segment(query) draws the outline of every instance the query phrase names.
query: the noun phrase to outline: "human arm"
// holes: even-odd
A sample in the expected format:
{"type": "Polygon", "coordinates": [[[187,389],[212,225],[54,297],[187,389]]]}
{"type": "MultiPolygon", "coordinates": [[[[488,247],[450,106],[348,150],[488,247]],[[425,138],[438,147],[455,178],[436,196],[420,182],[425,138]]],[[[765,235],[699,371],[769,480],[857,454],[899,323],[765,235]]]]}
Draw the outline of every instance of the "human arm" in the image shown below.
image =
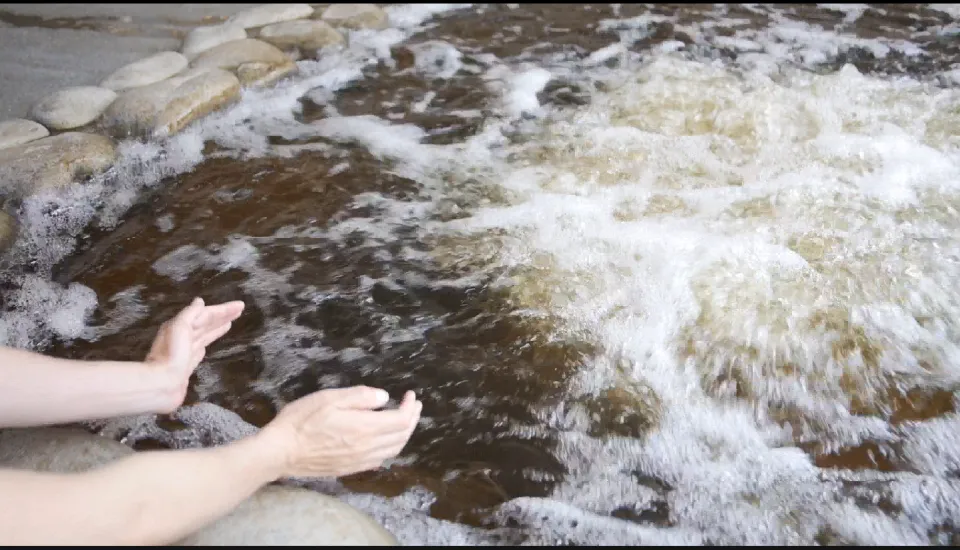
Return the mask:
{"type": "Polygon", "coordinates": [[[206,346],[227,332],[233,320],[242,312],[243,302],[236,302],[206,307],[201,299],[197,299],[161,328],[146,360],[137,362],[99,361],[81,361],[55,358],[23,350],[0,347],[0,427],[38,426],[147,413],[169,413],[182,403],[190,376],[204,356],[206,346]]]}
{"type": "Polygon", "coordinates": [[[376,389],[359,387],[318,392],[285,406],[277,418],[254,436],[220,447],[195,450],[139,452],[94,471],[70,474],[39,473],[0,469],[0,545],[158,545],[174,543],[230,511],[264,484],[286,476],[338,476],[376,467],[397,454],[407,442],[419,418],[420,405],[409,392],[398,410],[373,411],[387,402],[376,389]]]}

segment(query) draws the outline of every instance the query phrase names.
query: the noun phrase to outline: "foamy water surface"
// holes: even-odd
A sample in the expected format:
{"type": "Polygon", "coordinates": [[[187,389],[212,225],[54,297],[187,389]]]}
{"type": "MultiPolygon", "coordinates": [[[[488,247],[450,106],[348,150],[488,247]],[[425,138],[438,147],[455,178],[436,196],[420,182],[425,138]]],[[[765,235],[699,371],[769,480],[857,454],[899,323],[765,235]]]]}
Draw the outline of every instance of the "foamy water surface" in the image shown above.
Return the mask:
{"type": "Polygon", "coordinates": [[[40,197],[23,204],[24,235],[6,273],[0,343],[87,355],[149,341],[155,326],[196,292],[226,300],[239,293],[250,303],[249,322],[212,351],[191,390],[193,404],[171,419],[133,418],[95,425],[107,434],[176,447],[222,442],[247,434],[284,403],[311,390],[360,382],[419,391],[427,402],[421,429],[390,474],[344,481],[295,480],[368,510],[408,544],[956,544],[960,535],[960,419],[955,411],[960,392],[960,52],[952,42],[960,32],[957,5],[903,8],[824,4],[742,7],[445,5],[391,7],[392,29],[351,33],[349,47],[300,63],[301,75],[268,91],[245,91],[242,102],[163,143],[124,143],[121,165],[63,197],[40,197]],[[141,202],[172,182],[174,198],[141,202]]]}

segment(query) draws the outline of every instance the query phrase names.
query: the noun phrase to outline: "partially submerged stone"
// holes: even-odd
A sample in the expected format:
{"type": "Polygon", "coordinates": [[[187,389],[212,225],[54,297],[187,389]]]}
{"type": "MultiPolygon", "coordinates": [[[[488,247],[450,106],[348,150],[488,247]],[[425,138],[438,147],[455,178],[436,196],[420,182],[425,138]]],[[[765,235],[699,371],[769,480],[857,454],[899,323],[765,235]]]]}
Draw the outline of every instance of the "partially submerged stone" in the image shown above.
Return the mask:
{"type": "Polygon", "coordinates": [[[323,11],[321,19],[336,27],[343,27],[353,29],[385,29],[390,22],[385,11],[373,4],[332,4],[323,11]]]}
{"type": "Polygon", "coordinates": [[[190,69],[168,79],[149,85],[132,89],[122,92],[119,96],[102,115],[100,123],[110,134],[118,137],[141,136],[148,135],[155,127],[158,114],[165,108],[179,87],[188,80],[214,69],[190,69]]]}
{"type": "Polygon", "coordinates": [[[14,147],[0,150],[0,192],[20,197],[29,195],[41,189],[66,186],[76,179],[101,172],[112,166],[116,158],[116,148],[112,139],[99,135],[77,132],[69,132],[44,138],[14,147]]]}
{"type": "Polygon", "coordinates": [[[0,122],[0,149],[11,147],[31,142],[48,136],[49,132],[44,126],[34,121],[23,119],[13,119],[0,122]]]}
{"type": "Polygon", "coordinates": [[[0,254],[10,249],[15,241],[19,231],[19,224],[16,218],[7,212],[0,210],[0,254]]]}
{"type": "Polygon", "coordinates": [[[289,61],[282,51],[272,45],[262,41],[248,38],[225,43],[206,51],[195,58],[190,65],[195,68],[217,68],[227,70],[234,70],[242,64],[255,62],[279,65],[289,61]]]}
{"type": "MultiPolygon", "coordinates": [[[[180,541],[179,545],[243,546],[251,545],[398,545],[396,538],[366,515],[337,499],[304,489],[279,486],[267,486],[258,491],[228,515],[180,541]]],[[[87,433],[81,430],[61,428],[0,430],[0,467],[47,472],[70,473],[91,470],[132,454],[133,450],[111,439],[87,433]]]]}
{"type": "Polygon", "coordinates": [[[230,24],[222,24],[220,25],[198,27],[190,31],[183,42],[182,53],[187,59],[192,59],[203,52],[225,43],[237,40],[241,40],[247,38],[247,33],[242,27],[230,24]]]}
{"type": "Polygon", "coordinates": [[[110,104],[116,99],[117,95],[113,90],[92,86],[77,86],[63,89],[46,96],[34,105],[31,110],[31,118],[50,129],[59,130],[67,130],[81,127],[96,120],[110,104]]]}
{"type": "Polygon", "coordinates": [[[103,80],[100,87],[118,91],[149,85],[169,78],[184,70],[189,63],[186,57],[180,53],[171,51],[165,51],[153,55],[120,68],[103,80]]]}
{"type": "Polygon", "coordinates": [[[232,73],[221,69],[212,69],[185,82],[174,91],[171,98],[157,117],[154,132],[155,137],[165,137],[176,133],[195,120],[236,99],[240,90],[240,82],[232,73]]]}
{"type": "Polygon", "coordinates": [[[276,23],[309,17],[313,14],[314,10],[309,4],[268,4],[254,7],[238,13],[229,18],[227,23],[239,26],[243,28],[254,28],[276,23]]]}
{"type": "Polygon", "coordinates": [[[341,45],[345,43],[343,35],[324,21],[316,20],[299,20],[267,25],[260,30],[259,37],[263,40],[283,49],[294,48],[314,51],[332,45],[341,45]]]}
{"type": "Polygon", "coordinates": [[[267,86],[276,82],[280,79],[296,71],[298,66],[292,61],[287,61],[286,63],[277,65],[257,62],[243,64],[238,67],[236,73],[241,85],[247,87],[262,87],[267,86]]]}
{"type": "Polygon", "coordinates": [[[399,544],[396,538],[368,516],[335,498],[319,494],[310,490],[283,486],[266,486],[245,501],[229,515],[181,541],[180,545],[191,546],[224,545],[240,546],[251,545],[279,546],[284,545],[334,545],[355,546],[366,545],[395,546],[399,544]]]}

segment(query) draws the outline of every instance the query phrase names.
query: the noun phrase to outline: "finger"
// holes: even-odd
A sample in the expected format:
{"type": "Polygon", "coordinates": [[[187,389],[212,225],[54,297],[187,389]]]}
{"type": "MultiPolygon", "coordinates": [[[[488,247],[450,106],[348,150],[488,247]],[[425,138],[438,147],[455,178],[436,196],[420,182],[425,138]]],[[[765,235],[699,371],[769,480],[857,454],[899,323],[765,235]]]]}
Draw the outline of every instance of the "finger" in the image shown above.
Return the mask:
{"type": "Polygon", "coordinates": [[[246,305],[241,301],[235,301],[213,306],[207,306],[203,310],[193,321],[193,328],[201,330],[207,328],[211,328],[234,320],[239,317],[246,305]]]}
{"type": "Polygon", "coordinates": [[[351,420],[355,422],[357,426],[362,426],[365,432],[373,434],[386,434],[396,432],[403,432],[409,429],[411,425],[415,424],[417,416],[416,410],[411,406],[407,409],[399,409],[380,411],[373,411],[359,410],[353,411],[353,416],[351,420]]]}
{"type": "Polygon", "coordinates": [[[389,395],[385,390],[364,386],[356,386],[352,387],[329,390],[332,404],[338,408],[343,409],[368,410],[375,409],[384,406],[389,400],[389,395]]]}
{"type": "Polygon", "coordinates": [[[201,335],[194,337],[194,349],[198,348],[204,348],[224,335],[232,328],[232,322],[228,322],[212,329],[201,335]]]}
{"type": "Polygon", "coordinates": [[[173,324],[188,323],[188,326],[192,326],[194,321],[203,311],[204,307],[202,299],[196,297],[188,306],[183,309],[172,319],[168,322],[172,326],[173,324]]]}

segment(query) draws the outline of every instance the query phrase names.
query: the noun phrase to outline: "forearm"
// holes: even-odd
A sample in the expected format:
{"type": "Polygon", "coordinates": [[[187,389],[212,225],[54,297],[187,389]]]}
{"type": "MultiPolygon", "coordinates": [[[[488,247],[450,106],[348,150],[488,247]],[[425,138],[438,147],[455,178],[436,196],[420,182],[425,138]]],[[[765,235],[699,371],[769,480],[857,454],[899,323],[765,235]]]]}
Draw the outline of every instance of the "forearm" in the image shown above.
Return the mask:
{"type": "Polygon", "coordinates": [[[150,368],[140,362],[80,361],[53,358],[27,351],[0,347],[0,427],[37,426],[163,411],[176,401],[178,389],[175,381],[162,370],[150,368]]]}
{"type": "Polygon", "coordinates": [[[228,513],[263,485],[277,479],[286,467],[280,445],[270,441],[261,434],[221,447],[195,450],[142,452],[120,460],[100,469],[80,474],[55,474],[8,470],[0,470],[0,545],[161,545],[173,543],[228,513]]]}

